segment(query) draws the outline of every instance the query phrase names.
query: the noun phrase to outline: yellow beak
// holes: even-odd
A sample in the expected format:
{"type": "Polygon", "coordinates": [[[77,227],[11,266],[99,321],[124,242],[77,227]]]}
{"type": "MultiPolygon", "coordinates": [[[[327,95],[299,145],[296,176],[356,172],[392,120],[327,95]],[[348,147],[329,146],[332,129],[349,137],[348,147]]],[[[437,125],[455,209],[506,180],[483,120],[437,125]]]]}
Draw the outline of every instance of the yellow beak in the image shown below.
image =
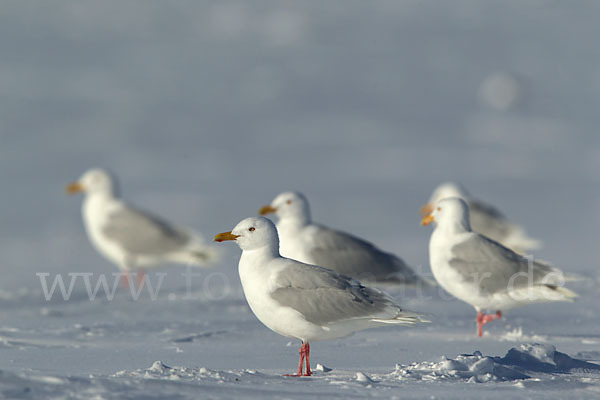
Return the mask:
{"type": "Polygon", "coordinates": [[[435,221],[433,216],[431,215],[427,215],[423,217],[421,221],[421,225],[425,226],[430,224],[431,223],[435,221]]]}
{"type": "Polygon", "coordinates": [[[231,240],[235,240],[241,235],[235,235],[230,231],[228,232],[220,233],[216,235],[215,236],[213,240],[217,242],[221,242],[231,240]]]}
{"type": "Polygon", "coordinates": [[[65,187],[65,189],[66,193],[71,194],[79,193],[84,191],[84,187],[78,182],[73,182],[69,184],[65,187]]]}
{"type": "Polygon", "coordinates": [[[258,212],[260,214],[258,215],[263,215],[263,216],[271,213],[275,213],[277,210],[278,209],[269,205],[268,205],[261,207],[258,212]]]}
{"type": "Polygon", "coordinates": [[[432,212],[434,208],[432,203],[427,203],[420,207],[419,212],[422,217],[426,216],[432,212]]]}

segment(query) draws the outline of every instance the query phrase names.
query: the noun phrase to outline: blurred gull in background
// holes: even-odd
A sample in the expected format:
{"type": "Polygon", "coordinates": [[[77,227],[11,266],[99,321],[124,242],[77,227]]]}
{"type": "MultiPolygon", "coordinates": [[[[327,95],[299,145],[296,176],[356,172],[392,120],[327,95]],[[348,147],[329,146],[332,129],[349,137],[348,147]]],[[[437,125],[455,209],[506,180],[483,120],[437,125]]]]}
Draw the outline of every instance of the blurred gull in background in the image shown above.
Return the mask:
{"type": "Polygon", "coordinates": [[[296,192],[284,192],[277,196],[270,205],[262,207],[259,212],[262,216],[273,212],[280,218],[277,227],[280,239],[280,251],[283,256],[307,263],[322,266],[363,281],[382,283],[415,285],[420,284],[430,285],[427,281],[420,277],[400,258],[392,254],[380,250],[370,243],[346,233],[334,230],[312,222],[308,202],[305,196],[296,192]]]}
{"type": "Polygon", "coordinates": [[[509,248],[519,253],[523,253],[528,250],[534,250],[540,248],[543,243],[539,240],[528,237],[522,227],[510,221],[498,210],[492,206],[472,198],[464,188],[456,183],[447,182],[437,186],[427,204],[421,207],[420,212],[422,217],[426,216],[433,210],[433,206],[439,201],[445,198],[452,197],[461,198],[468,204],[470,217],[470,221],[472,229],[509,248]]]}
{"type": "MultiPolygon", "coordinates": [[[[217,250],[203,243],[202,239],[190,229],[176,226],[167,221],[131,205],[121,200],[116,181],[108,172],[101,169],[90,169],[79,180],[68,185],[65,190],[71,194],[82,192],[86,194],[82,209],[84,223],[90,240],[96,249],[105,257],[117,265],[123,273],[138,269],[137,285],[143,277],[143,268],[165,262],[170,262],[201,266],[217,261],[217,250]]],[[[128,286],[128,274],[122,274],[122,283],[128,286]]]]}

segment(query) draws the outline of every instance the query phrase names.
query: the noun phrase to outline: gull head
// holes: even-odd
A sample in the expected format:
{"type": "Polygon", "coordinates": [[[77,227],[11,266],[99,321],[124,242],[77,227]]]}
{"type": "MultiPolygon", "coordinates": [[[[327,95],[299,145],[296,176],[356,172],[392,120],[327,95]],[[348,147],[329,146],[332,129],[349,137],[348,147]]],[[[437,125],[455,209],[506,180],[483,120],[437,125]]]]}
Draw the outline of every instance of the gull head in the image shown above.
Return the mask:
{"type": "Polygon", "coordinates": [[[290,218],[304,220],[310,220],[310,211],[308,202],[305,196],[298,192],[294,192],[290,191],[279,194],[272,202],[272,203],[259,209],[259,215],[266,215],[274,212],[278,218],[283,219],[290,218]]]}
{"type": "Polygon", "coordinates": [[[72,194],[83,192],[90,194],[102,193],[111,195],[116,194],[117,191],[115,178],[108,172],[99,168],[95,168],[87,171],[80,177],[78,181],[68,184],[65,189],[67,193],[72,194]]]}
{"type": "Polygon", "coordinates": [[[279,242],[276,227],[269,219],[262,217],[251,217],[243,220],[236,225],[232,231],[220,233],[214,237],[214,241],[221,242],[231,240],[236,242],[242,250],[253,250],[267,246],[271,246],[278,250],[279,242]]]}
{"type": "Polygon", "coordinates": [[[432,194],[428,202],[421,207],[419,211],[422,217],[430,214],[433,210],[436,203],[445,198],[453,197],[460,198],[464,200],[468,199],[468,194],[466,190],[459,184],[451,182],[445,182],[437,187],[432,194]]]}
{"type": "Polygon", "coordinates": [[[421,225],[428,225],[433,222],[435,222],[439,225],[444,225],[448,224],[455,225],[457,224],[470,231],[469,216],[469,212],[467,204],[463,199],[455,197],[451,197],[440,200],[436,203],[431,213],[423,217],[421,221],[421,225]]]}

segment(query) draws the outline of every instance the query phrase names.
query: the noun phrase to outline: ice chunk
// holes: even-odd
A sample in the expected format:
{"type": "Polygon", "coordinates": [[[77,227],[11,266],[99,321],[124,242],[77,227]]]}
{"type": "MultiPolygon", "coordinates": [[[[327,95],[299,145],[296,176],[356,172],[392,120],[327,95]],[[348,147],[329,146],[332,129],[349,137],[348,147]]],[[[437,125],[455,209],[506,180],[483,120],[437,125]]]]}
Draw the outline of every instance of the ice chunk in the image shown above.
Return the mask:
{"type": "Polygon", "coordinates": [[[371,378],[367,375],[364,373],[359,371],[359,372],[356,373],[356,381],[363,383],[371,383],[373,382],[371,378]]]}

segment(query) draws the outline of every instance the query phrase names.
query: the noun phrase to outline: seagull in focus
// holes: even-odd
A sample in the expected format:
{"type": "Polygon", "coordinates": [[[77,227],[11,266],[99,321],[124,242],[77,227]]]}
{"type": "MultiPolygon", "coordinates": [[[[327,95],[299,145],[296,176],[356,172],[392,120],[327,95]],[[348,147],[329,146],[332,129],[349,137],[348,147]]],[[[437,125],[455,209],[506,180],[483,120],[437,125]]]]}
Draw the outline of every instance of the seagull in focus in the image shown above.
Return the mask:
{"type": "Polygon", "coordinates": [[[375,283],[420,285],[428,286],[432,284],[420,277],[401,259],[393,254],[382,251],[370,243],[347,233],[335,230],[312,222],[308,201],[303,194],[296,192],[284,192],[277,196],[270,205],[260,208],[259,215],[266,215],[274,212],[279,219],[277,226],[280,239],[280,251],[283,256],[307,263],[321,266],[362,281],[375,283]]]}
{"type": "Polygon", "coordinates": [[[104,170],[96,168],[84,173],[78,181],[69,184],[65,189],[68,194],[83,192],[85,197],[82,207],[83,220],[89,239],[98,252],[118,267],[122,273],[122,285],[127,285],[130,271],[137,271],[137,285],[141,282],[144,275],[144,268],[166,262],[172,262],[190,265],[203,266],[216,261],[217,253],[215,249],[204,244],[200,236],[190,229],[177,226],[159,217],[142,210],[122,200],[114,176],[104,170]]]}
{"type": "Polygon", "coordinates": [[[239,263],[239,273],[244,293],[251,310],[262,323],[278,334],[301,341],[297,373],[291,376],[311,376],[309,356],[310,352],[309,342],[343,337],[360,330],[387,325],[413,325],[420,322],[429,322],[419,314],[405,310],[386,294],[376,289],[364,286],[358,281],[325,268],[282,257],[279,253],[279,243],[277,230],[271,221],[263,217],[255,217],[242,220],[231,231],[218,234],[213,239],[218,242],[233,240],[243,250],[239,263]],[[304,361],[306,366],[303,373],[304,361]]]}
{"type": "Polygon", "coordinates": [[[482,325],[501,317],[501,311],[531,303],[554,301],[571,301],[578,295],[563,286],[568,278],[558,269],[547,263],[524,257],[507,248],[495,241],[471,230],[468,207],[464,200],[450,197],[440,200],[434,207],[431,213],[422,218],[421,224],[425,226],[435,221],[436,225],[429,242],[429,253],[431,269],[439,285],[452,295],[474,307],[476,311],[477,334],[482,337],[482,325]],[[495,314],[486,314],[481,311],[488,309],[497,310],[495,314]]]}
{"type": "Polygon", "coordinates": [[[471,224],[473,230],[517,252],[522,254],[527,251],[538,249],[542,246],[542,242],[527,235],[523,227],[509,220],[498,210],[494,207],[473,198],[469,194],[463,187],[455,183],[447,182],[440,185],[435,189],[427,203],[421,207],[420,212],[421,216],[423,217],[431,213],[435,204],[443,198],[451,197],[455,197],[463,199],[469,207],[469,211],[471,224]]]}

